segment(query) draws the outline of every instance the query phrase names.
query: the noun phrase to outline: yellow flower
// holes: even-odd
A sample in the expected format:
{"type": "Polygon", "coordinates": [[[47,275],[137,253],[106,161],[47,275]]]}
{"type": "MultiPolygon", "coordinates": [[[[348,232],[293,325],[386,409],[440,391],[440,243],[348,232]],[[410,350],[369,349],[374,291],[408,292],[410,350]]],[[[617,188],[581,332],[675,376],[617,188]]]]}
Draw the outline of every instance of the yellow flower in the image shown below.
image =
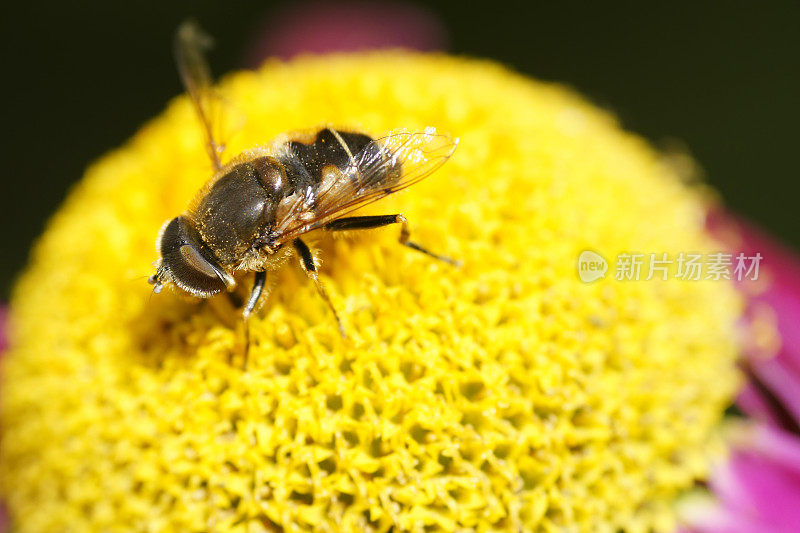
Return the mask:
{"type": "Polygon", "coordinates": [[[180,213],[210,173],[199,127],[186,98],[179,98],[128,143],[94,164],[50,223],[13,295],[11,349],[3,364],[0,484],[18,531],[140,531],[385,530],[573,530],[596,531],[671,529],[673,498],[705,475],[718,443],[716,428],[736,386],[734,328],[741,304],[729,283],[714,281],[615,281],[612,273],[592,284],[579,281],[575,265],[580,252],[590,248],[610,260],[622,252],[716,251],[715,244],[703,231],[703,195],[680,180],[644,141],[621,130],[614,119],[560,86],[534,82],[488,62],[398,52],[306,58],[231,75],[220,91],[247,122],[230,140],[228,157],[286,131],[327,123],[358,127],[374,134],[393,129],[435,127],[462,139],[453,158],[426,181],[382,202],[374,212],[404,212],[419,242],[465,261],[458,270],[396,245],[397,228],[379,230],[352,240],[320,240],[323,277],[351,338],[343,342],[329,311],[295,263],[283,269],[269,303],[253,321],[248,365],[243,366],[241,321],[224,296],[197,305],[167,293],[152,296],[145,280],[156,257],[152,244],[163,221],[180,213]]]}

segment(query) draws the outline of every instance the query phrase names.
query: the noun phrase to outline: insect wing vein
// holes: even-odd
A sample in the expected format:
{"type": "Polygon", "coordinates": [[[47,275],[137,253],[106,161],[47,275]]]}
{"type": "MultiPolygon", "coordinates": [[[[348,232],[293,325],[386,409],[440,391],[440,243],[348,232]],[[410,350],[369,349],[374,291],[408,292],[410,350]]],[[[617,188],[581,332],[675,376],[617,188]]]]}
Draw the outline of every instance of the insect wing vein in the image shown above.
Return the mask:
{"type": "Polygon", "coordinates": [[[312,210],[304,201],[295,201],[276,224],[278,231],[275,239],[277,243],[287,242],[304,233],[311,231],[366,205],[417,183],[431,174],[448,160],[457,146],[458,140],[430,129],[423,132],[398,131],[368,143],[354,158],[354,162],[316,193],[316,200],[312,210]],[[399,175],[391,175],[400,167],[399,175]]]}

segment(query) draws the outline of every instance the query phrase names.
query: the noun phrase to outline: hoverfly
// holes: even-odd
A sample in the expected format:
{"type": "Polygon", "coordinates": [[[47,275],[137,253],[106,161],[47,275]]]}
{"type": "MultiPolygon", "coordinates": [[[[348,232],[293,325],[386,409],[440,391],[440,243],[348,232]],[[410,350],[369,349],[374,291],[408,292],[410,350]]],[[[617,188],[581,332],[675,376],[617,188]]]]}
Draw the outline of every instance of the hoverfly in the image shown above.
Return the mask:
{"type": "Polygon", "coordinates": [[[355,210],[412,185],[427,177],[450,158],[459,141],[430,129],[420,132],[396,131],[376,139],[362,132],[341,130],[326,125],[309,131],[283,134],[268,144],[247,150],[223,165],[220,159],[223,149],[215,137],[211,109],[214,97],[208,68],[203,54],[210,41],[194,23],[188,22],[180,26],[176,36],[175,51],[181,77],[203,129],[207,149],[215,173],[197,194],[186,212],[164,223],[157,237],[156,247],[160,257],[155,263],[156,273],[148,278],[157,294],[167,285],[196,297],[207,298],[235,287],[237,272],[255,272],[253,285],[242,311],[245,320],[253,313],[262,297],[268,272],[278,269],[293,253],[299,256],[301,266],[331,310],[343,335],[342,323],[319,277],[313,254],[303,238],[309,231],[320,230],[332,232],[369,229],[400,223],[400,244],[454,265],[453,259],[434,253],[410,240],[409,227],[404,215],[348,216],[355,210]]]}

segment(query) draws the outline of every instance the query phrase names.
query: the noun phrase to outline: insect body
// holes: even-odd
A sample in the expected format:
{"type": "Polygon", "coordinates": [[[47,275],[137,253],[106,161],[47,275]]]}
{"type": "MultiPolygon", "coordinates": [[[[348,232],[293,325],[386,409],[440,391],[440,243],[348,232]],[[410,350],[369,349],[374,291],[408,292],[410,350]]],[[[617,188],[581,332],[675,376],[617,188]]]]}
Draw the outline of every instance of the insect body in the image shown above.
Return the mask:
{"type": "Polygon", "coordinates": [[[313,255],[302,237],[313,230],[337,231],[375,228],[390,224],[401,224],[400,243],[452,264],[452,259],[437,255],[410,241],[408,225],[402,214],[371,216],[348,216],[352,211],[420,181],[439,167],[451,156],[458,142],[431,129],[420,132],[398,131],[377,139],[363,133],[326,127],[281,136],[268,145],[243,152],[223,166],[219,159],[220,149],[214,138],[209,109],[212,104],[208,71],[202,58],[203,37],[194,25],[186,24],[179,30],[176,46],[181,73],[204,128],[208,150],[216,171],[185,213],[165,223],[157,239],[158,260],[155,274],[149,278],[157,293],[167,284],[194,296],[204,298],[235,288],[235,272],[256,272],[253,287],[242,314],[247,318],[256,307],[264,289],[267,272],[279,267],[292,252],[299,256],[300,263],[336,316],[335,311],[318,277],[313,255]]]}

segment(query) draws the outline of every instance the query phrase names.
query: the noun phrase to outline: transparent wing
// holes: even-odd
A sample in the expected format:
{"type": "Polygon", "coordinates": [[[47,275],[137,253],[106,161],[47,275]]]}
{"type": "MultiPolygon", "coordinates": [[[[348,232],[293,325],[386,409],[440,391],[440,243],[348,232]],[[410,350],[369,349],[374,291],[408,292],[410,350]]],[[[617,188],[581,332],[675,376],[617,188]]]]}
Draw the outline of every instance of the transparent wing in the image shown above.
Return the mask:
{"type": "Polygon", "coordinates": [[[372,141],[352,157],[349,165],[343,170],[324,180],[316,192],[300,191],[294,199],[290,197],[286,209],[278,213],[275,242],[281,243],[290,241],[302,234],[320,227],[353,211],[421,181],[439,168],[450,158],[459,141],[429,128],[422,132],[397,131],[372,141]]]}
{"type": "Polygon", "coordinates": [[[180,76],[185,87],[189,94],[204,131],[207,151],[216,171],[221,168],[220,156],[222,151],[221,145],[217,141],[221,110],[220,99],[213,89],[208,65],[205,59],[205,52],[213,46],[213,40],[199,28],[196,22],[189,20],[182,23],[178,28],[175,39],[175,54],[180,76]]]}

